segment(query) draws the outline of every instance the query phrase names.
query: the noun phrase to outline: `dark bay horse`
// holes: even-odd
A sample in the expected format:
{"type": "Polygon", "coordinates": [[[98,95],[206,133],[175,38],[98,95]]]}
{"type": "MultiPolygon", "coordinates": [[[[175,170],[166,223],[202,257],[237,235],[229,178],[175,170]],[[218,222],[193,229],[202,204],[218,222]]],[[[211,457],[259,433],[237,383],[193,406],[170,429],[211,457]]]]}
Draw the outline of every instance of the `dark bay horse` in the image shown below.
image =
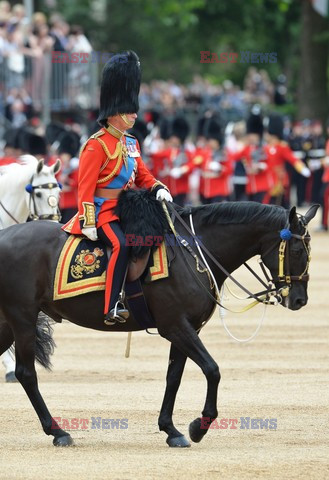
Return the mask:
{"type": "MultiPolygon", "coordinates": [[[[67,237],[58,224],[44,221],[29,223],[10,227],[0,233],[0,354],[10,347],[15,340],[16,358],[16,375],[26,392],[39,418],[45,433],[54,436],[53,444],[57,446],[67,446],[73,443],[69,434],[60,428],[54,428],[54,422],[39,391],[34,363],[36,355],[44,366],[49,366],[50,340],[40,334],[38,323],[39,312],[43,312],[57,322],[64,318],[78,325],[102,331],[130,331],[142,329],[131,321],[113,326],[106,326],[103,321],[104,292],[95,292],[76,297],[53,301],[54,274],[58,257],[67,237]]],[[[318,206],[311,207],[304,217],[297,215],[295,208],[288,211],[280,207],[264,205],[249,202],[208,205],[181,210],[182,217],[187,223],[192,213],[196,234],[214,257],[228,272],[232,272],[250,258],[259,253],[278,288],[283,285],[279,281],[279,247],[282,243],[279,232],[284,229],[293,235],[285,244],[284,281],[291,284],[285,304],[292,310],[297,310],[307,304],[307,289],[310,237],[307,230],[307,225],[316,213],[318,206]]],[[[171,343],[165,393],[159,417],[159,428],[167,434],[167,445],[174,447],[185,447],[190,445],[184,435],[175,428],[172,419],[175,400],[187,358],[193,360],[201,369],[207,380],[207,391],[202,416],[212,419],[217,417],[217,393],[220,376],[219,368],[199,338],[198,332],[203,323],[211,317],[216,303],[208,295],[210,289],[208,277],[205,273],[197,273],[198,283],[191,273],[191,268],[196,271],[194,258],[177,247],[174,258],[171,262],[169,278],[143,285],[143,289],[149,309],[155,321],[160,335],[171,343]]],[[[189,431],[192,441],[199,442],[208,431],[202,427],[200,417],[191,422],[189,431]]],[[[210,258],[209,264],[220,288],[226,276],[210,258]]],[[[177,220],[174,226],[182,236],[186,235],[184,228],[177,220]]]]}

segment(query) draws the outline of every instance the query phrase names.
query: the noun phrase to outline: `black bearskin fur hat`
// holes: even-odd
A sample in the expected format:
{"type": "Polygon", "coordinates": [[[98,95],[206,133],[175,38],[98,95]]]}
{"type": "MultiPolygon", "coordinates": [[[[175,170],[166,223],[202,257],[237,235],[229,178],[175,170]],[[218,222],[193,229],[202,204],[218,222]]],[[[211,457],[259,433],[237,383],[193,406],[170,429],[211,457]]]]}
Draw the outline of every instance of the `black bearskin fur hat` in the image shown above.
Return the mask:
{"type": "Polygon", "coordinates": [[[274,113],[269,116],[267,129],[268,133],[277,137],[282,140],[283,139],[284,125],[283,116],[277,113],[274,113]]]}
{"type": "Polygon", "coordinates": [[[127,51],[120,54],[114,55],[105,65],[102,75],[100,95],[100,109],[97,121],[101,126],[106,126],[108,117],[120,114],[137,113],[139,109],[138,97],[140,88],[141,76],[140,62],[136,53],[132,51],[127,51]]]}
{"type": "Polygon", "coordinates": [[[171,135],[179,138],[182,143],[184,143],[190,131],[189,123],[185,120],[185,118],[181,116],[176,116],[178,117],[175,117],[172,123],[172,128],[171,135]]]}
{"type": "Polygon", "coordinates": [[[218,117],[217,116],[213,116],[213,117],[209,119],[205,122],[204,129],[204,134],[207,139],[214,139],[218,141],[220,143],[222,143],[222,133],[220,121],[218,117]]]}

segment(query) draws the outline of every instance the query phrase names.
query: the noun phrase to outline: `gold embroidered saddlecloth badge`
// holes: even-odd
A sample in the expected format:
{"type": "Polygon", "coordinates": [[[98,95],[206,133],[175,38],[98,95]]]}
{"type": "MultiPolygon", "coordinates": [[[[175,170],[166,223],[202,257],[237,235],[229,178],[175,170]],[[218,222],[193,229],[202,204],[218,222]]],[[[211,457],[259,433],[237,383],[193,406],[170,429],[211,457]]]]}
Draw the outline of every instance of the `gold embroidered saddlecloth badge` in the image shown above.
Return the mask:
{"type": "Polygon", "coordinates": [[[76,254],[75,263],[71,265],[70,272],[73,278],[78,279],[83,278],[84,274],[89,274],[93,273],[100,268],[100,260],[97,258],[104,255],[104,251],[97,247],[92,251],[88,250],[82,250],[77,256],[76,254]]]}

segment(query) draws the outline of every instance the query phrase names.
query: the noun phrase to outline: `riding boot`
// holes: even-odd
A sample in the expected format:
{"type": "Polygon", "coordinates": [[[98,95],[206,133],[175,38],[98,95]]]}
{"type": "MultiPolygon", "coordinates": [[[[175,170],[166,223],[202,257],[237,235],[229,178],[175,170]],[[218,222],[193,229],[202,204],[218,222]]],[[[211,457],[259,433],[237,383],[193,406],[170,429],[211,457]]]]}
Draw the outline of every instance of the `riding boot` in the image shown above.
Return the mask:
{"type": "Polygon", "coordinates": [[[125,282],[129,257],[128,255],[129,249],[126,243],[126,239],[117,221],[104,225],[98,229],[98,235],[101,240],[112,247],[112,254],[110,258],[107,270],[106,281],[104,316],[104,323],[107,325],[113,325],[117,323],[124,323],[129,316],[129,314],[124,305],[124,294],[122,290],[125,282]]]}

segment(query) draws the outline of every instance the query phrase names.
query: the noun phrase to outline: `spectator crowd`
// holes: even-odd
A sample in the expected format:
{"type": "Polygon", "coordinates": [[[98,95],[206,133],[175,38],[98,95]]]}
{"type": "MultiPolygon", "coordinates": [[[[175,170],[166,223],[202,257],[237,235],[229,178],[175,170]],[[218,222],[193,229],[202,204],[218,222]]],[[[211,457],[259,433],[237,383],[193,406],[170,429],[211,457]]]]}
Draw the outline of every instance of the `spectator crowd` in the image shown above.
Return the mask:
{"type": "MultiPolygon", "coordinates": [[[[141,85],[139,118],[132,132],[137,137],[142,148],[144,159],[156,177],[168,186],[177,203],[209,203],[217,201],[250,200],[288,206],[292,199],[299,207],[311,203],[322,203],[321,230],[328,230],[329,202],[329,144],[326,138],[329,134],[316,118],[295,123],[288,118],[270,112],[272,106],[285,104],[286,98],[286,78],[281,74],[273,83],[265,70],[249,67],[242,89],[228,79],[216,86],[200,76],[195,76],[190,84],[182,85],[170,80],[166,81],[156,80],[141,85]]],[[[20,154],[27,153],[44,158],[49,164],[59,157],[63,166],[58,178],[64,187],[61,196],[62,222],[66,221],[76,211],[79,155],[79,149],[87,138],[100,127],[96,125],[97,109],[90,109],[88,124],[67,117],[64,122],[54,122],[44,125],[41,119],[43,85],[49,76],[49,65],[45,59],[50,52],[92,52],[92,47],[80,26],[69,25],[60,14],[54,14],[48,19],[41,11],[34,14],[31,23],[26,17],[24,6],[19,3],[11,8],[8,1],[0,1],[0,97],[0,114],[5,120],[5,133],[0,150],[0,165],[19,160],[20,154]]],[[[67,96],[77,98],[74,85],[77,78],[88,86],[89,76],[83,65],[79,64],[68,75],[67,96]]]]}

